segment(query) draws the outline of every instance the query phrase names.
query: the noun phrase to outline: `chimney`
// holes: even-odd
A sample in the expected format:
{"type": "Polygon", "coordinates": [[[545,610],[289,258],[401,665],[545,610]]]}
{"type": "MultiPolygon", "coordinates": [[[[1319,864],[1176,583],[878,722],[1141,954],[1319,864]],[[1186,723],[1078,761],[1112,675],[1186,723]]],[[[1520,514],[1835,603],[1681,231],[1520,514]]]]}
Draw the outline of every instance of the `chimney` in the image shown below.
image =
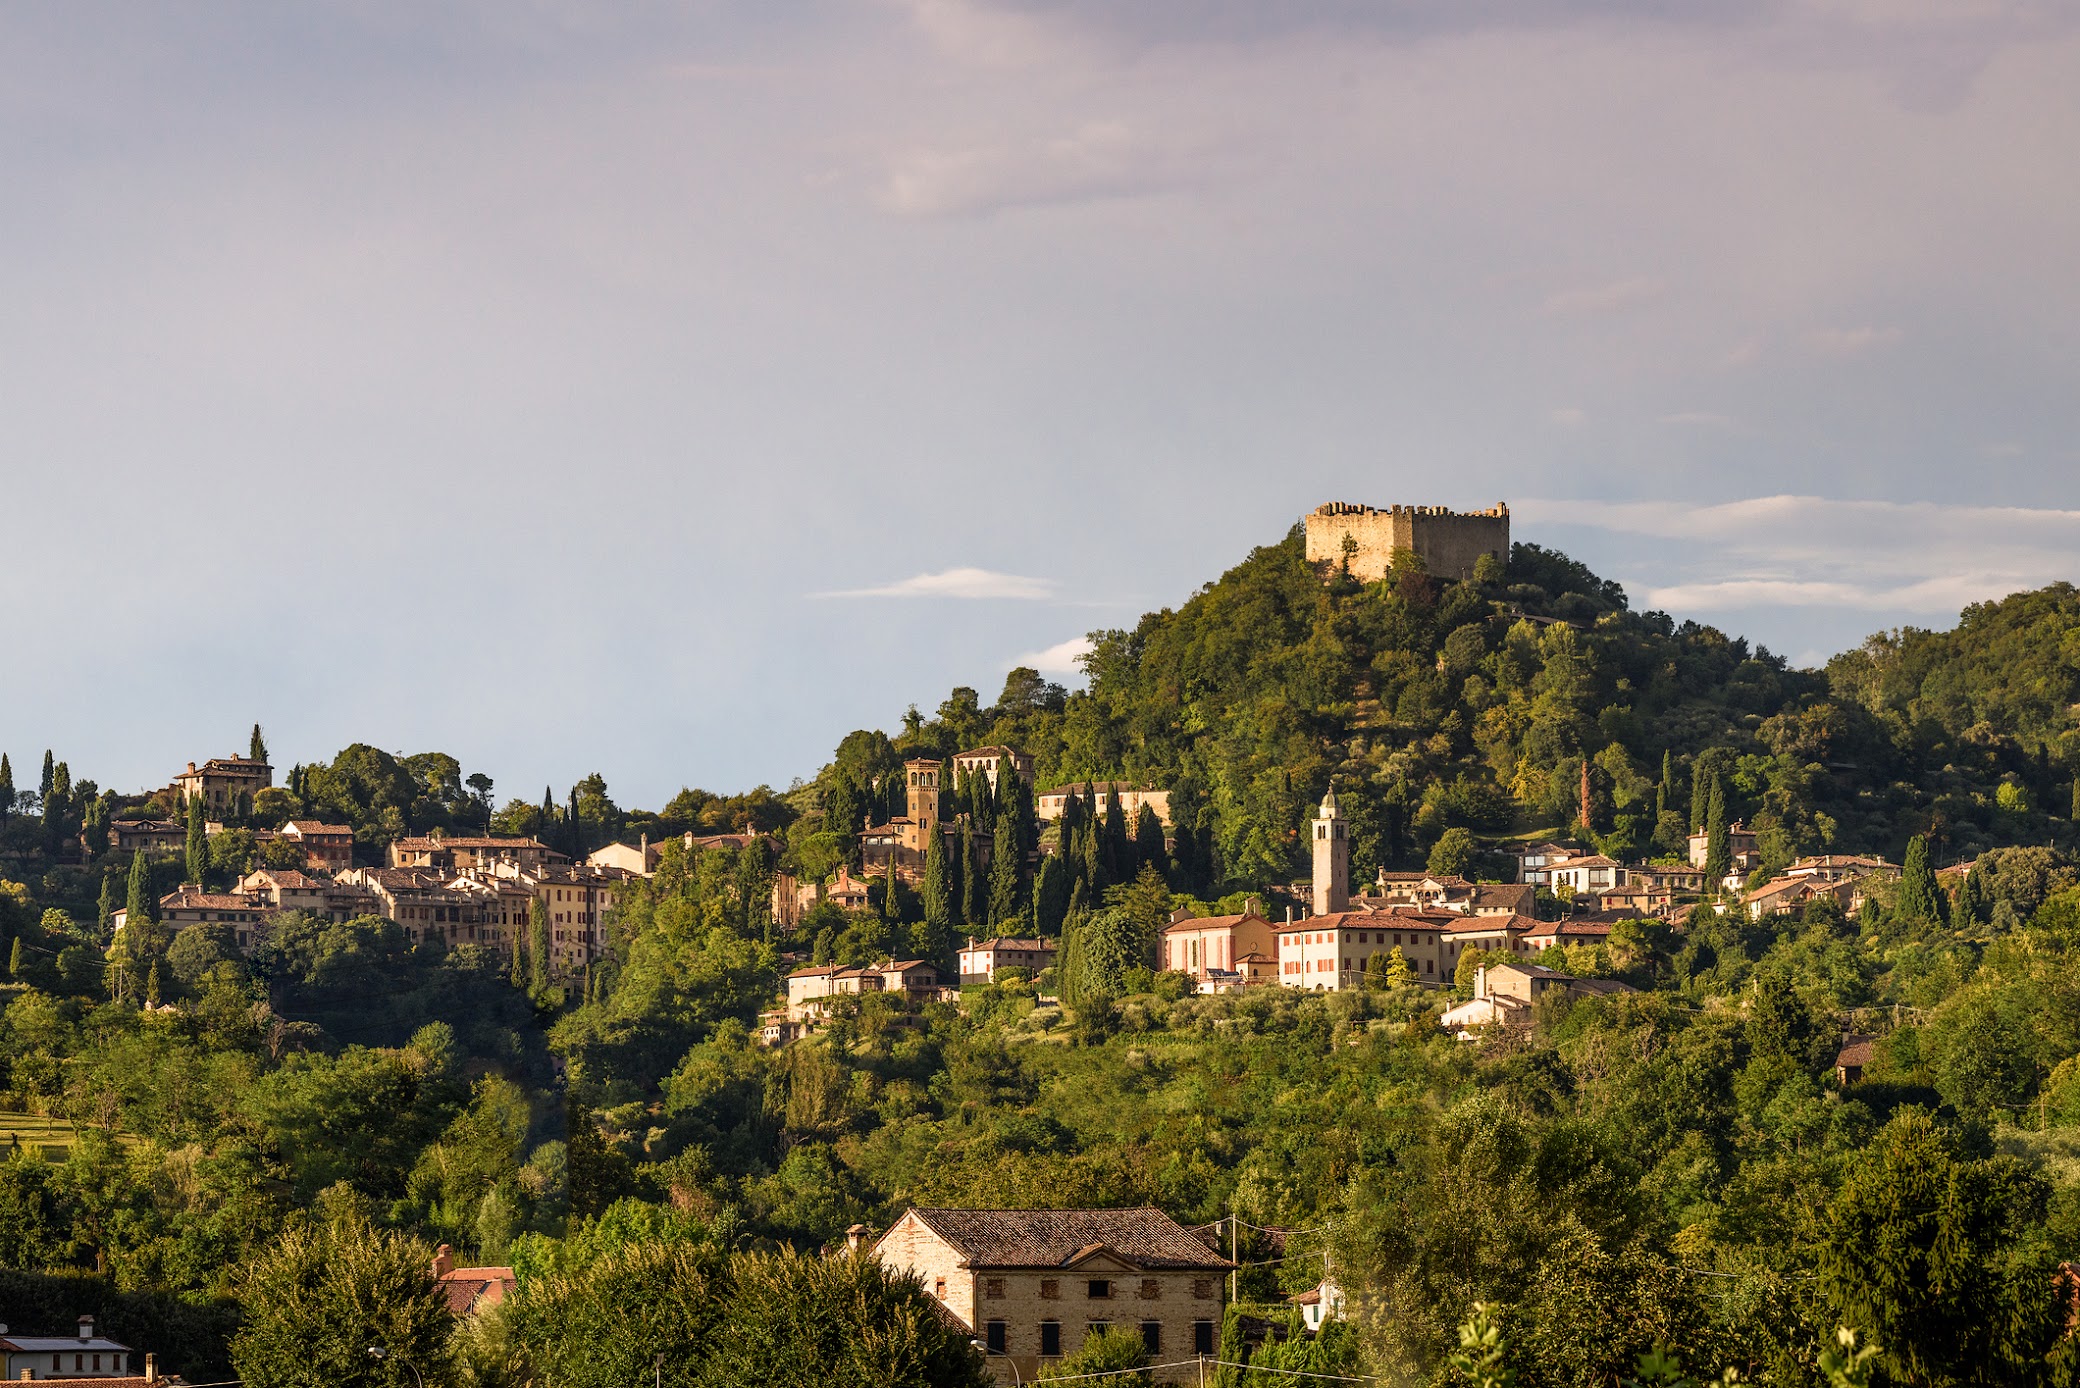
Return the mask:
{"type": "Polygon", "coordinates": [[[1475,999],[1484,999],[1487,995],[1485,985],[1485,965],[1479,965],[1476,970],[1473,995],[1475,999]]]}
{"type": "Polygon", "coordinates": [[[871,1231],[864,1223],[855,1223],[846,1230],[846,1244],[849,1252],[858,1252],[871,1231]]]}
{"type": "Polygon", "coordinates": [[[650,860],[648,854],[648,838],[647,831],[642,832],[639,852],[642,869],[647,872],[650,865],[650,860]]]}
{"type": "Polygon", "coordinates": [[[91,1315],[84,1315],[78,1318],[78,1338],[81,1343],[86,1343],[94,1338],[95,1328],[95,1318],[91,1315]]]}
{"type": "Polygon", "coordinates": [[[453,1270],[454,1264],[450,1245],[444,1243],[438,1246],[433,1263],[433,1272],[436,1279],[444,1278],[453,1270]]]}
{"type": "Polygon", "coordinates": [[[1286,907],[1286,911],[1285,926],[1290,927],[1293,923],[1293,910],[1292,906],[1289,902],[1286,907]]]}
{"type": "Polygon", "coordinates": [[[144,1377],[147,1384],[154,1384],[158,1382],[158,1375],[156,1367],[156,1353],[147,1353],[145,1357],[144,1377]]]}

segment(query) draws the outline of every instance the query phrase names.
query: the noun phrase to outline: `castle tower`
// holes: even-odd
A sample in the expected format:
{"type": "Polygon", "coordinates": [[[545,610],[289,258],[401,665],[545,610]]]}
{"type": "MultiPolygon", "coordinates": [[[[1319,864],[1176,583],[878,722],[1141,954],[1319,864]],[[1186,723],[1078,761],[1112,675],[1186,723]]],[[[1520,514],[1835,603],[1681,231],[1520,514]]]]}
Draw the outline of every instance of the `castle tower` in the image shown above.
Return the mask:
{"type": "Polygon", "coordinates": [[[1350,903],[1347,824],[1342,818],[1332,786],[1325,795],[1313,824],[1313,913],[1319,916],[1347,911],[1350,903]]]}
{"type": "Polygon", "coordinates": [[[939,760],[919,758],[905,762],[906,778],[907,817],[911,822],[904,835],[905,845],[920,853],[926,850],[939,819],[939,776],[942,766],[939,760]]]}

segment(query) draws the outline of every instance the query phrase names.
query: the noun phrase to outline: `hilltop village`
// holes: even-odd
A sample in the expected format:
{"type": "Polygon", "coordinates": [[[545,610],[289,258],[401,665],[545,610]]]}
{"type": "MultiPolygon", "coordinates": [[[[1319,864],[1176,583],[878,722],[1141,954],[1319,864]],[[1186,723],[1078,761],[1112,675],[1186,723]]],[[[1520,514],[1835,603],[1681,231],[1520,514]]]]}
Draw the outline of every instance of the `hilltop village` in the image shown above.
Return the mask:
{"type": "Polygon", "coordinates": [[[992,704],[965,686],[891,730],[855,730],[811,780],[624,809],[601,776],[520,800],[441,752],[399,757],[364,744],[278,774],[263,731],[143,792],[106,791],[48,752],[33,788],[0,756],[0,1286],[8,1373],[95,1383],[298,1383],[325,1354],[325,1376],[398,1388],[396,1364],[466,1385],[760,1382],[781,1362],[843,1381],[972,1384],[1096,1373],[1252,1388],[1289,1375],[1451,1383],[1468,1334],[1534,1384],[1610,1382],[1667,1345],[1758,1382],[1806,1384],[1844,1326],[1902,1383],[2064,1382],[2080,1237],[2080,1032],[2080,826],[2080,597],[2064,585],[1967,610],[1954,631],[1885,633],[1813,672],[1714,629],[1630,609],[1620,588],[1510,532],[1510,511],[1325,504],[1174,610],[1094,637],[1086,689],[1014,669],[992,704]]]}

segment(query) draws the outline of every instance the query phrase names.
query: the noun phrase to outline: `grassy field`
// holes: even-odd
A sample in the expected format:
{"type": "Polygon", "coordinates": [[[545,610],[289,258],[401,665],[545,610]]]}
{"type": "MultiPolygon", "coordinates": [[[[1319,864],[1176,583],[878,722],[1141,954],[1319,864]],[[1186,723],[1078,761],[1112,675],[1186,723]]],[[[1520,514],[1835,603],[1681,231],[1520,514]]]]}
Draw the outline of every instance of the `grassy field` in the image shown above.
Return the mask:
{"type": "Polygon", "coordinates": [[[11,1156],[17,1143],[32,1152],[39,1152],[49,1161],[63,1161],[69,1156],[72,1145],[78,1138],[78,1129],[69,1120],[28,1114],[0,1112],[0,1160],[11,1156]]]}

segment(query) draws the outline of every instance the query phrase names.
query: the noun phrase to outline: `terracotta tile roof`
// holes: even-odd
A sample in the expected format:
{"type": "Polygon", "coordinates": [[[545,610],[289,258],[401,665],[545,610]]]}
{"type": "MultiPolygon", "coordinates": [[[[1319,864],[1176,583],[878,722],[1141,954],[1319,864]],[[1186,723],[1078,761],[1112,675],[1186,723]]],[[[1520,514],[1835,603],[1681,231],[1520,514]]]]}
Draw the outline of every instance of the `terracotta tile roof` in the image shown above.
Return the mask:
{"type": "Polygon", "coordinates": [[[1009,757],[1015,760],[1025,756],[1006,745],[988,745],[956,753],[956,760],[988,756],[1009,757]]]}
{"type": "Polygon", "coordinates": [[[1059,942],[1050,939],[998,937],[980,941],[965,947],[964,951],[1002,951],[1055,952],[1059,942]]]}
{"type": "Polygon", "coordinates": [[[1836,1064],[1843,1067],[1867,1067],[1872,1063],[1874,1043],[1877,1038],[1873,1035],[1851,1033],[1844,1036],[1844,1044],[1837,1057],[1836,1064]]]}
{"type": "Polygon", "coordinates": [[[440,1275],[439,1281],[448,1301],[449,1311],[457,1316],[498,1306],[517,1285],[516,1275],[512,1267],[478,1267],[474,1268],[455,1268],[440,1275]]]}
{"type": "Polygon", "coordinates": [[[351,826],[342,824],[330,824],[314,820],[290,820],[283,827],[283,833],[293,831],[300,836],[326,835],[351,837],[353,833],[351,826]]]}
{"type": "Polygon", "coordinates": [[[408,837],[396,841],[399,848],[414,851],[423,851],[436,848],[496,849],[500,848],[549,850],[548,845],[533,837],[444,836],[439,838],[427,837],[408,837]]]}
{"type": "Polygon", "coordinates": [[[1314,930],[1364,929],[1448,930],[1468,918],[1457,912],[1424,911],[1397,907],[1377,910],[1357,910],[1302,918],[1274,927],[1279,935],[1314,930]]]}
{"type": "Polygon", "coordinates": [[[1164,928],[1163,933],[1199,931],[1197,930],[1232,928],[1242,923],[1253,919],[1270,923],[1265,918],[1254,913],[1237,914],[1199,918],[1189,918],[1174,922],[1164,928]]]}
{"type": "Polygon", "coordinates": [[[910,1213],[959,1253],[969,1268],[1064,1268],[1103,1249],[1135,1266],[1148,1269],[1200,1269],[1226,1271],[1232,1265],[1158,1209],[1150,1208],[1099,1210],[985,1210],[917,1208],[910,1213]]]}
{"type": "Polygon", "coordinates": [[[159,903],[162,909],[240,910],[245,911],[271,909],[268,903],[255,901],[240,895],[177,890],[163,896],[159,903]]]}

